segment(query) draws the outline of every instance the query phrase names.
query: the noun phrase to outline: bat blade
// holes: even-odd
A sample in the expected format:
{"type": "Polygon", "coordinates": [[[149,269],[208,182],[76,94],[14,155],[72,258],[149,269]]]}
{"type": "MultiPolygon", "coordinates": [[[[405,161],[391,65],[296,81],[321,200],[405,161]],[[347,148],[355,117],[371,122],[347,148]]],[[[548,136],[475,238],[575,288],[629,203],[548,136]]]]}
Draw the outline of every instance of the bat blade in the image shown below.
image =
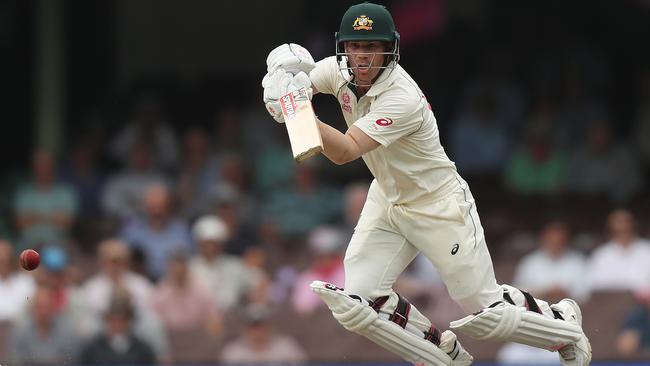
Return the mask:
{"type": "Polygon", "coordinates": [[[284,95],[281,99],[281,107],[289,137],[293,155],[296,162],[301,162],[319,153],[323,150],[323,145],[317,119],[314,113],[312,105],[305,88],[303,88],[284,95]]]}

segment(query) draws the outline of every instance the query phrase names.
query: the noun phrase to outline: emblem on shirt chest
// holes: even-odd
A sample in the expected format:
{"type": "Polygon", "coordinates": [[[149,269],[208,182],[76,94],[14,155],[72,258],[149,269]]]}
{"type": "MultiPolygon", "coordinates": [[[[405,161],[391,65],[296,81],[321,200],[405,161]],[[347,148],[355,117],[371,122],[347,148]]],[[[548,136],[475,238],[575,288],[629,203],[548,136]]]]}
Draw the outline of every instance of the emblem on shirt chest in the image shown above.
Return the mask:
{"type": "Polygon", "coordinates": [[[351,101],[350,95],[346,92],[344,92],[341,97],[342,107],[343,110],[348,113],[352,113],[352,109],[350,103],[350,99],[351,101]]]}

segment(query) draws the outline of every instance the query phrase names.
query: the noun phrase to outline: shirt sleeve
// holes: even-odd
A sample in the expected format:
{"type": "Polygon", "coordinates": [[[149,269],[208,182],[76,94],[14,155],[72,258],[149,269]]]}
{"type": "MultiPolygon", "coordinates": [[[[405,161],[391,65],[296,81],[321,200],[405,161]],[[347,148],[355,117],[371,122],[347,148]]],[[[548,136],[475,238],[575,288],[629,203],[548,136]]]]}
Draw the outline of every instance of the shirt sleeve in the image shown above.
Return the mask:
{"type": "Polygon", "coordinates": [[[316,63],[316,67],[310,72],[309,76],[313,86],[316,88],[319,93],[335,95],[337,90],[337,83],[339,70],[335,55],[324,59],[316,63]]]}
{"type": "Polygon", "coordinates": [[[383,146],[387,146],[404,136],[408,135],[418,130],[424,121],[425,115],[420,100],[408,95],[396,95],[386,94],[380,96],[372,103],[369,113],[357,120],[354,125],[383,146]]]}

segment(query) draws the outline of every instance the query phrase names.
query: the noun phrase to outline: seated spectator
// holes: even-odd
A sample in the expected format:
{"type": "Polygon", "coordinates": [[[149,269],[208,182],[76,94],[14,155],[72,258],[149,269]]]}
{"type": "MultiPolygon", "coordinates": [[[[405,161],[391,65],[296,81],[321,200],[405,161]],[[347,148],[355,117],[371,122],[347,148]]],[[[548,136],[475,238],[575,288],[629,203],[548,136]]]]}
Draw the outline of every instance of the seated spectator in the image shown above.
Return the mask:
{"type": "Polygon", "coordinates": [[[56,364],[66,364],[76,359],[78,350],[78,341],[71,324],[65,313],[58,311],[55,306],[55,295],[51,288],[39,287],[31,298],[27,311],[22,317],[17,320],[11,332],[10,358],[15,365],[56,364]]]}
{"type": "Polygon", "coordinates": [[[308,240],[308,246],[312,257],[310,265],[299,275],[294,285],[293,291],[292,304],[294,311],[303,314],[309,314],[318,308],[325,307],[325,304],[320,297],[313,292],[310,285],[314,280],[319,280],[343,286],[345,277],[343,262],[343,253],[347,240],[341,231],[334,227],[322,226],[313,230],[310,234],[308,240]]]}
{"type": "MultiPolygon", "coordinates": [[[[556,302],[567,296],[580,302],[586,300],[589,290],[584,277],[586,265],[586,259],[582,254],[570,248],[570,235],[568,227],[562,222],[551,222],[544,227],[539,236],[539,248],[523,257],[516,268],[513,283],[516,287],[521,288],[531,293],[536,297],[546,299],[549,303],[556,302]]],[[[541,349],[515,343],[508,343],[500,349],[497,359],[502,364],[520,364],[559,365],[559,360],[557,354],[541,349]]]]}
{"type": "Polygon", "coordinates": [[[351,237],[358,222],[361,213],[367,198],[369,187],[369,182],[359,182],[346,185],[344,192],[344,226],[349,237],[351,237]]]}
{"type": "Polygon", "coordinates": [[[0,240],[0,300],[0,322],[9,321],[13,321],[21,312],[27,304],[28,299],[31,297],[35,289],[35,282],[32,276],[22,271],[18,271],[16,267],[17,259],[14,255],[13,248],[9,242],[5,240],[0,240]]]}
{"type": "Polygon", "coordinates": [[[305,363],[307,358],[305,353],[301,346],[293,339],[285,335],[277,333],[271,325],[268,310],[262,307],[256,306],[250,306],[246,312],[246,327],[242,336],[226,344],[223,349],[220,356],[220,362],[227,364],[296,364],[305,363]]]}
{"type": "Polygon", "coordinates": [[[100,207],[100,201],[105,179],[104,175],[99,171],[97,161],[99,148],[97,139],[88,134],[81,136],[79,141],[75,142],[69,158],[63,168],[63,179],[67,183],[74,189],[79,199],[79,216],[86,220],[90,218],[95,218],[101,214],[100,207]]]}
{"type": "Polygon", "coordinates": [[[638,302],[629,312],[626,318],[621,331],[617,338],[616,345],[617,351],[623,356],[627,357],[637,355],[644,351],[650,351],[650,292],[646,292],[638,295],[638,302]]]}
{"type": "Polygon", "coordinates": [[[191,252],[191,238],[187,224],[181,219],[176,217],[172,209],[171,196],[168,188],[163,185],[155,184],[146,188],[144,195],[144,215],[135,217],[128,221],[121,231],[121,238],[133,248],[143,253],[145,258],[147,273],[152,279],[157,279],[162,276],[169,256],[176,251],[182,251],[191,252]]]}
{"type": "Polygon", "coordinates": [[[41,149],[34,152],[32,159],[32,167],[33,181],[18,188],[14,202],[14,210],[16,221],[16,225],[19,231],[19,248],[38,247],[49,242],[64,242],[68,239],[69,231],[76,218],[78,206],[78,198],[74,190],[66,184],[57,179],[54,157],[45,150],[41,149]]]}
{"type": "Polygon", "coordinates": [[[193,127],[186,132],[184,137],[183,152],[183,160],[178,177],[177,189],[180,203],[180,211],[184,218],[192,219],[206,213],[209,209],[206,199],[212,187],[217,181],[219,174],[219,165],[216,157],[211,153],[208,133],[200,127],[193,127]]]}
{"type": "Polygon", "coordinates": [[[153,291],[153,286],[147,278],[133,272],[129,269],[130,253],[125,243],[115,239],[107,239],[99,245],[98,252],[99,272],[84,283],[82,287],[82,292],[96,318],[100,318],[109,307],[111,299],[119,293],[126,293],[135,309],[135,322],[134,329],[137,334],[153,346],[157,355],[158,359],[166,359],[169,355],[169,345],[162,324],[156,315],[151,304],[153,291]]]}
{"type": "Polygon", "coordinates": [[[511,138],[508,134],[508,130],[496,110],[496,102],[490,94],[485,92],[475,94],[469,104],[467,110],[461,112],[460,116],[452,125],[450,134],[452,159],[456,164],[460,172],[468,175],[498,173],[504,166],[511,143],[511,138]]]}
{"type": "Polygon", "coordinates": [[[639,160],[634,150],[627,144],[617,144],[613,139],[607,121],[597,121],[588,132],[588,140],[578,147],[572,154],[569,160],[567,188],[572,192],[579,194],[604,194],[610,197],[612,201],[618,203],[625,202],[636,193],[643,185],[639,160]]]}
{"type": "Polygon", "coordinates": [[[116,239],[109,239],[100,243],[98,250],[98,257],[99,271],[85,282],[83,286],[83,291],[86,298],[96,313],[101,314],[105,312],[109,306],[112,295],[116,287],[122,288],[127,291],[136,307],[148,308],[154,288],[148,279],[129,270],[130,256],[129,250],[125,243],[116,239]]]}
{"type": "Polygon", "coordinates": [[[215,216],[204,216],[197,221],[192,229],[194,237],[199,246],[199,254],[190,260],[190,271],[194,277],[203,282],[219,308],[223,311],[228,311],[254,297],[258,287],[264,284],[265,275],[247,265],[238,257],[230,255],[224,253],[224,244],[228,239],[227,227],[221,219],[215,216]]]}
{"type": "Polygon", "coordinates": [[[544,105],[539,107],[535,117],[528,126],[525,141],[522,146],[518,147],[510,157],[505,169],[505,185],[514,192],[521,194],[548,194],[557,193],[564,184],[566,172],[566,155],[555,146],[552,136],[553,124],[550,107],[544,105]]]}
{"type": "Polygon", "coordinates": [[[119,296],[112,299],[110,304],[104,315],[104,324],[103,331],[82,347],[79,360],[80,365],[153,365],[156,361],[156,357],[152,347],[144,340],[139,338],[133,331],[134,311],[127,296],[119,296]]]}
{"type": "Polygon", "coordinates": [[[294,185],[288,188],[275,190],[271,194],[264,209],[265,219],[270,221],[279,227],[280,232],[284,235],[291,238],[305,237],[311,230],[320,225],[332,223],[340,217],[342,206],[342,198],[339,191],[319,182],[316,169],[310,161],[295,166],[294,185]]]}
{"type": "Polygon", "coordinates": [[[588,260],[586,278],[592,291],[604,290],[609,291],[642,291],[647,289],[650,285],[650,242],[638,236],[636,228],[636,220],[632,213],[626,210],[619,209],[612,212],[608,217],[607,224],[610,235],[610,241],[595,249],[588,260]]]}
{"type": "Polygon", "coordinates": [[[129,160],[124,170],[111,177],[108,181],[105,188],[101,199],[103,212],[119,220],[125,220],[142,213],[143,204],[142,199],[147,188],[155,184],[164,184],[168,181],[161,169],[156,168],[154,161],[152,147],[144,141],[138,141],[129,149],[129,160]]]}
{"type": "Polygon", "coordinates": [[[58,311],[67,313],[76,334],[81,337],[87,336],[96,331],[98,319],[90,307],[90,305],[79,287],[73,282],[72,273],[75,270],[69,262],[69,257],[66,251],[62,247],[54,245],[48,245],[40,251],[41,264],[39,270],[36,272],[39,284],[46,286],[54,291],[55,299],[54,308],[58,311]]]}
{"type": "Polygon", "coordinates": [[[517,343],[508,343],[499,349],[496,358],[496,360],[499,365],[537,365],[560,366],[560,361],[557,353],[546,350],[517,343]]]}
{"type": "Polygon", "coordinates": [[[182,253],[177,253],[170,257],[166,275],[156,288],[153,295],[153,306],[167,330],[174,331],[205,330],[217,334],[220,330],[221,325],[220,315],[214,302],[208,291],[202,286],[198,280],[191,275],[188,269],[188,260],[186,255],[182,253]]]}
{"type": "Polygon", "coordinates": [[[110,149],[111,154],[118,162],[127,163],[132,149],[141,141],[146,140],[151,142],[153,162],[155,166],[164,170],[171,170],[175,168],[179,158],[179,149],[173,129],[167,120],[161,104],[159,100],[152,96],[142,96],[137,102],[129,121],[115,137],[111,143],[110,149]]]}
{"type": "Polygon", "coordinates": [[[580,253],[570,248],[570,234],[567,225],[562,222],[551,222],[544,227],[539,236],[539,248],[523,257],[516,267],[513,283],[516,287],[524,289],[539,298],[558,300],[568,297],[580,302],[586,300],[589,290],[584,277],[586,266],[586,258],[580,253]]]}
{"type": "Polygon", "coordinates": [[[234,255],[243,255],[248,249],[257,245],[259,239],[256,224],[256,219],[258,219],[258,207],[251,198],[244,195],[238,188],[226,183],[214,186],[209,199],[213,207],[211,211],[215,213],[226,225],[229,237],[225,245],[227,252],[234,255]]]}

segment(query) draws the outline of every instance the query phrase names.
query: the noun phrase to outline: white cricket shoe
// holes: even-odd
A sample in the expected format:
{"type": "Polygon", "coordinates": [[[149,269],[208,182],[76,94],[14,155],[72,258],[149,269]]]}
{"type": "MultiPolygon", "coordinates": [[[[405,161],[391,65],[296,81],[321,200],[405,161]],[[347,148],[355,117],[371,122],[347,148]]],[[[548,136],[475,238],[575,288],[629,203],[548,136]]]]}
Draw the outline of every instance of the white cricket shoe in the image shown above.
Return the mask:
{"type": "Polygon", "coordinates": [[[441,339],[439,348],[447,353],[451,357],[452,361],[450,366],[468,366],[472,364],[473,358],[462,346],[460,342],[457,340],[457,336],[450,330],[447,330],[442,333],[440,337],[441,339]]]}
{"type": "MultiPolygon", "coordinates": [[[[561,362],[563,366],[588,366],[591,360],[592,352],[590,343],[583,330],[581,338],[575,343],[567,345],[558,350],[561,362]]],[[[561,313],[565,321],[575,324],[582,327],[582,316],[581,311],[577,303],[574,300],[566,298],[551,306],[552,309],[561,313]]]]}

